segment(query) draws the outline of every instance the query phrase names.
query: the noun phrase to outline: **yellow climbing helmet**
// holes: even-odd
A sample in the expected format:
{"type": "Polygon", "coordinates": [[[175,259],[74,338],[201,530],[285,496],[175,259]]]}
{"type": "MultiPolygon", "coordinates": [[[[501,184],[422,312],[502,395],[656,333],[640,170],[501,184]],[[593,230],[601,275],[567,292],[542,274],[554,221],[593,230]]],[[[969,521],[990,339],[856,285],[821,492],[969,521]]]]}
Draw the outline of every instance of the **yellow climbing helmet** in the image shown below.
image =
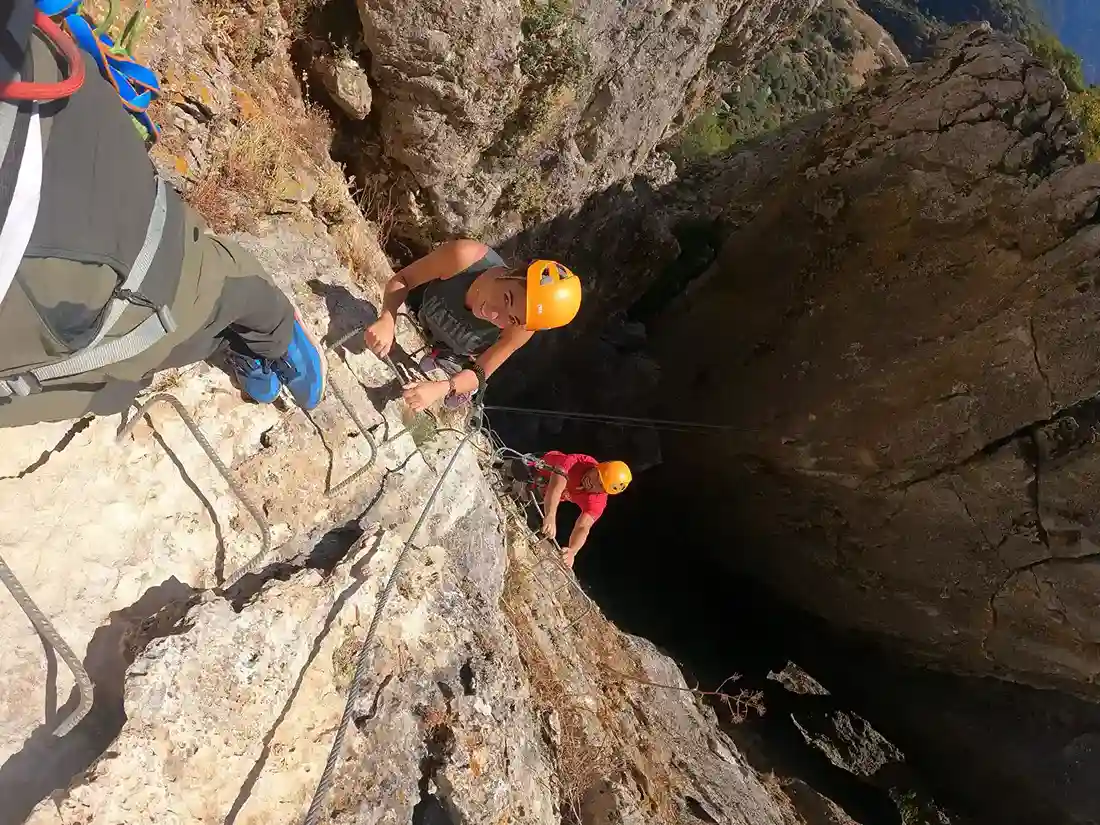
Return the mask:
{"type": "Polygon", "coordinates": [[[526,284],[526,330],[535,331],[556,328],[570,323],[578,313],[581,302],[581,286],[579,280],[571,270],[555,261],[539,259],[530,263],[527,269],[526,284]]]}
{"type": "Polygon", "coordinates": [[[632,480],[632,474],[627,464],[621,461],[612,461],[602,462],[597,465],[597,471],[604,491],[613,495],[623,492],[632,480]]]}

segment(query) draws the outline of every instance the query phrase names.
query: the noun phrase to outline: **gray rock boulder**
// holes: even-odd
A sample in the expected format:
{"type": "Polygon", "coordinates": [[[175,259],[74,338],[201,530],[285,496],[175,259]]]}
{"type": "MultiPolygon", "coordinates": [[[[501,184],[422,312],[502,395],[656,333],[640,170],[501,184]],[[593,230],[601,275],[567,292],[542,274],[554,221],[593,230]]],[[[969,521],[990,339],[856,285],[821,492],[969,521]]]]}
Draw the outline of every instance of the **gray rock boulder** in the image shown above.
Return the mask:
{"type": "Polygon", "coordinates": [[[359,3],[365,42],[371,56],[371,74],[385,155],[396,167],[409,198],[402,230],[427,238],[454,235],[498,237],[514,230],[516,216],[528,222],[577,207],[584,197],[647,166],[654,148],[689,115],[710,101],[718,63],[726,76],[743,72],[781,36],[794,30],[816,4],[816,0],[698,0],[685,3],[651,0],[623,5],[600,0],[449,2],[419,0],[407,3],[359,3]]]}

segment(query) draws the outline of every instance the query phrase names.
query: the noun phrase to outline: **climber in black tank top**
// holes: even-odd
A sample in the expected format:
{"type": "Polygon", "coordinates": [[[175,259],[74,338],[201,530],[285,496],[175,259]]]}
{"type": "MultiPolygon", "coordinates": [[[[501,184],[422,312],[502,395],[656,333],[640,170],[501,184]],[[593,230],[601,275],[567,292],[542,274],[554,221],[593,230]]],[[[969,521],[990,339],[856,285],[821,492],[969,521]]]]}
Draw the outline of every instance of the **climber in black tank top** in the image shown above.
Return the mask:
{"type": "MultiPolygon", "coordinates": [[[[398,272],[386,285],[379,317],[365,332],[366,347],[379,356],[386,356],[393,344],[397,312],[407,300],[430,343],[478,365],[487,380],[508,357],[526,343],[536,331],[563,326],[574,318],[580,306],[580,283],[574,274],[562,265],[550,260],[536,260],[510,268],[494,250],[479,242],[464,239],[447,242],[398,272]]],[[[480,387],[475,369],[461,369],[444,381],[415,382],[404,389],[404,399],[417,412],[447,397],[469,396],[480,387]]]]}

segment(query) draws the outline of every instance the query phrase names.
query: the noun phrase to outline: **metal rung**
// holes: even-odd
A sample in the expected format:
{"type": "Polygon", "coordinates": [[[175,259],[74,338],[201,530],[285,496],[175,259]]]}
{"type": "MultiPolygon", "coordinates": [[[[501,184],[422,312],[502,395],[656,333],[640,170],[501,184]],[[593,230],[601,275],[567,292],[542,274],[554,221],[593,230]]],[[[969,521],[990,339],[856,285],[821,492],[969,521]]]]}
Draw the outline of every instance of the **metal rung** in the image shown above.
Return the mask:
{"type": "Polygon", "coordinates": [[[79,703],[71,714],[63,720],[53,732],[54,736],[63,737],[75,728],[91,710],[94,698],[94,688],[90,677],[81,662],[53,625],[29,595],[5,561],[0,557],[0,579],[43,638],[63,660],[72,673],[79,693],[79,703]]]}

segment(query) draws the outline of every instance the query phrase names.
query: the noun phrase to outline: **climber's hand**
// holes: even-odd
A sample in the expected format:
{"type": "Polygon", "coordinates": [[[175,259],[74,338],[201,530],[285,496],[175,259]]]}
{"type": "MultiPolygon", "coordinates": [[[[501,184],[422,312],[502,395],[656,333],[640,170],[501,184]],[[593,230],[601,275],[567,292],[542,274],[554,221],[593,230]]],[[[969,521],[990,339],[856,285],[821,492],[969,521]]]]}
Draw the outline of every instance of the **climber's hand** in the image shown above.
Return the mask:
{"type": "Polygon", "coordinates": [[[382,314],[376,321],[367,328],[364,335],[366,347],[378,357],[385,357],[392,347],[395,335],[395,320],[388,314],[382,314]]]}
{"type": "Polygon", "coordinates": [[[418,412],[428,408],[445,397],[449,391],[449,383],[444,381],[417,381],[406,385],[403,390],[403,399],[413,411],[418,412]]]}
{"type": "Polygon", "coordinates": [[[556,520],[552,515],[548,514],[544,516],[539,532],[541,535],[547,538],[553,539],[556,534],[556,520]]]}

